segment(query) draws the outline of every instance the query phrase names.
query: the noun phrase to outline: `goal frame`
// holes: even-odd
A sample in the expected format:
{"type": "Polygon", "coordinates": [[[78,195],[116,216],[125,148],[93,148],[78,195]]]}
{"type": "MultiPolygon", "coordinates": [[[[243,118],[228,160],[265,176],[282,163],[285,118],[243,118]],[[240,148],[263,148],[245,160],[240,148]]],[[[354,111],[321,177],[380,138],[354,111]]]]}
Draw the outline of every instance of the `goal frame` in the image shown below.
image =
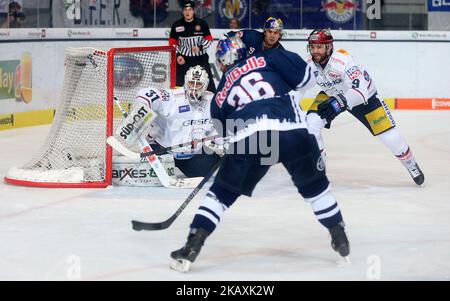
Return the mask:
{"type": "Polygon", "coordinates": [[[166,51],[170,52],[170,88],[174,88],[176,85],[176,49],[172,46],[148,46],[146,47],[130,47],[112,48],[105,52],[98,50],[101,52],[106,53],[107,59],[107,83],[106,87],[107,91],[106,100],[106,121],[105,119],[106,133],[105,141],[106,149],[105,176],[104,181],[75,183],[59,182],[50,182],[36,181],[20,180],[7,177],[4,177],[4,181],[9,184],[21,186],[48,188],[105,188],[112,185],[112,163],[113,155],[112,148],[106,143],[106,139],[113,134],[114,104],[114,58],[116,54],[121,54],[135,52],[162,51],[166,51]]]}

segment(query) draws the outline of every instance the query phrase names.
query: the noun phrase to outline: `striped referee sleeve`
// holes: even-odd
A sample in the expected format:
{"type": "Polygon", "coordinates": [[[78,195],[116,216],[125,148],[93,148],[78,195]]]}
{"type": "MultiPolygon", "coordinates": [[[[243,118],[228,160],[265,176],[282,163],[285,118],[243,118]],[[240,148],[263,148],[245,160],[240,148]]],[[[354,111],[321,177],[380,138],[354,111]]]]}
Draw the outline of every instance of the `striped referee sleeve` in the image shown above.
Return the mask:
{"type": "Polygon", "coordinates": [[[206,35],[208,36],[204,37],[203,41],[201,42],[202,50],[206,50],[211,44],[213,40],[213,39],[212,35],[206,35]]]}

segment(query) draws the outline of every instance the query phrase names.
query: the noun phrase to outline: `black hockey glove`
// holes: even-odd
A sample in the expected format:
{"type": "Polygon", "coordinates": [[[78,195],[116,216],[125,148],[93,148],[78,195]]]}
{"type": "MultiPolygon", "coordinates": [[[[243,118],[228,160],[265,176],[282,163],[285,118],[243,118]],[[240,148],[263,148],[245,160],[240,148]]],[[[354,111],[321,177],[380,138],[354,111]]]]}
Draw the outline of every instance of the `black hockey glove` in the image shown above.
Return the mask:
{"type": "Polygon", "coordinates": [[[318,105],[318,109],[317,112],[320,117],[321,118],[326,120],[327,121],[327,125],[331,124],[331,121],[345,109],[339,104],[338,100],[334,97],[330,97],[328,100],[318,105]]]}

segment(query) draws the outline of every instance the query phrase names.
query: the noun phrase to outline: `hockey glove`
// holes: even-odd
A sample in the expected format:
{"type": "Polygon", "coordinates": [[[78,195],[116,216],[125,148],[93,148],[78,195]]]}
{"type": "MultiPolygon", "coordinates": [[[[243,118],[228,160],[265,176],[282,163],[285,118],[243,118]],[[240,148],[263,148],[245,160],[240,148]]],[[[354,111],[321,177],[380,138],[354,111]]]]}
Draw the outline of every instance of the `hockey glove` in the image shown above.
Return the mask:
{"type": "MultiPolygon", "coordinates": [[[[342,108],[338,101],[335,97],[330,97],[328,100],[318,105],[318,110],[317,112],[320,117],[321,118],[326,120],[327,121],[327,125],[331,124],[331,121],[342,112],[344,108],[342,108]]],[[[328,128],[330,127],[324,126],[328,128]]]]}
{"type": "Polygon", "coordinates": [[[228,144],[222,139],[224,138],[217,138],[217,139],[210,141],[209,140],[204,142],[204,146],[210,150],[211,154],[214,153],[220,156],[223,156],[225,153],[226,149],[228,146],[228,144]]]}

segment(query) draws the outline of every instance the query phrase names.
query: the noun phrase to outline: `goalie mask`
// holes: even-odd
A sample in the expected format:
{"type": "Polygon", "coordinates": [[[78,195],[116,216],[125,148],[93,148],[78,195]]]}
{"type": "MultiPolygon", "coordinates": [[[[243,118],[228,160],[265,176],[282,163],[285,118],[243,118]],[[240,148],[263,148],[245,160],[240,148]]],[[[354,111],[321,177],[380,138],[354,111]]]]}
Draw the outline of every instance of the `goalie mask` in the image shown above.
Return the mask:
{"type": "Polygon", "coordinates": [[[187,94],[188,99],[191,104],[192,105],[196,106],[200,105],[201,101],[201,96],[206,90],[208,86],[209,82],[209,78],[208,74],[205,69],[198,65],[193,67],[189,68],[185,76],[185,82],[184,86],[187,94]]]}

